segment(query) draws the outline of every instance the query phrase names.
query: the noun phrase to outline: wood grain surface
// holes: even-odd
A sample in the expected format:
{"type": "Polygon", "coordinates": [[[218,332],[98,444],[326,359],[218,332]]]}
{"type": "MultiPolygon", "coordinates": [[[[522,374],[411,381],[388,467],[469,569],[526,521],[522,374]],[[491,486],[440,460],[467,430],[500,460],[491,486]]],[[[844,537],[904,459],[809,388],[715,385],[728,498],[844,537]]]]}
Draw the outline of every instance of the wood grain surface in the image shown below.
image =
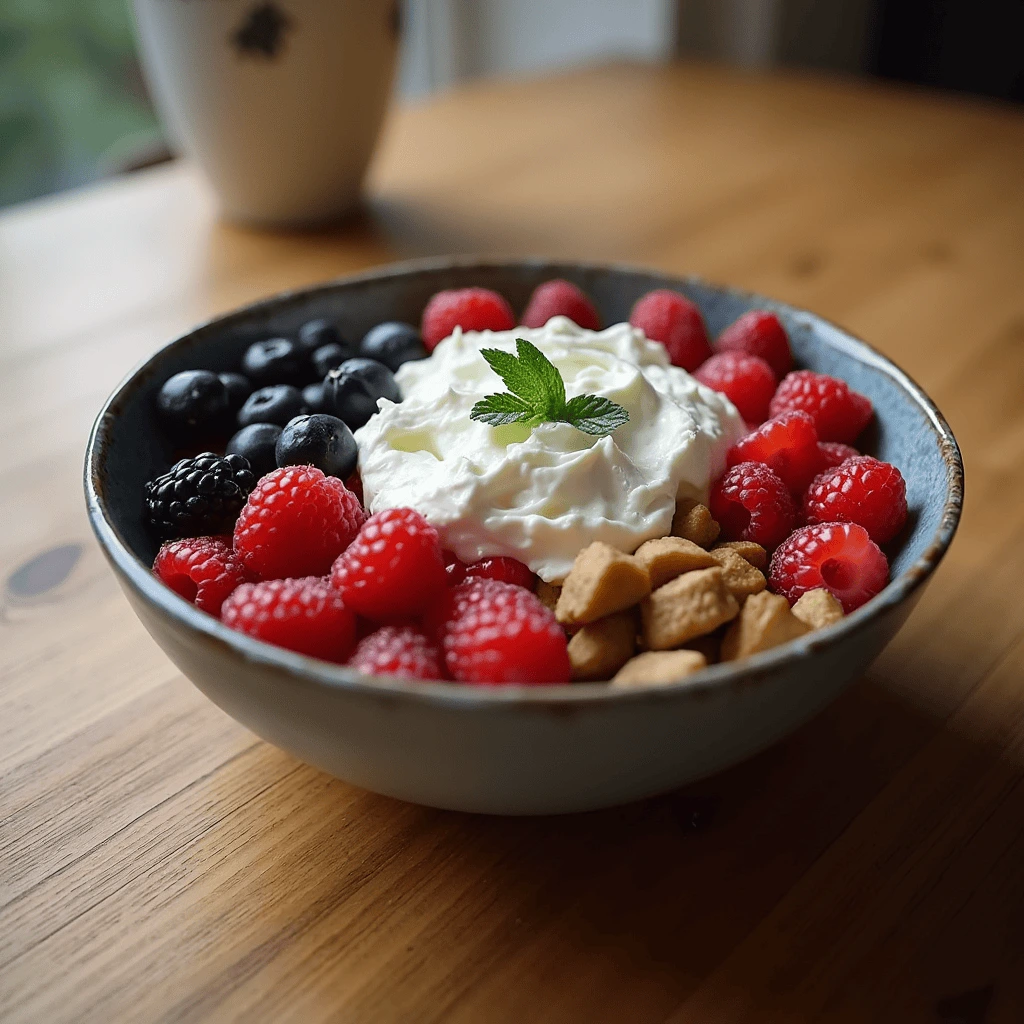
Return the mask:
{"type": "Polygon", "coordinates": [[[961,98],[802,77],[754,77],[697,67],[656,70],[617,66],[528,83],[486,86],[393,112],[373,171],[366,210],[346,223],[312,233],[265,233],[216,223],[212,202],[191,166],[174,165],[0,214],[0,1020],[7,1022],[215,1021],[758,1022],[777,1021],[1018,1022],[1024,1014],[1024,112],[961,98]],[[916,376],[947,415],[964,449],[969,488],[961,533],[919,608],[875,667],[824,714],[776,749],[681,793],[618,810],[559,819],[502,820],[438,812],[377,797],[320,774],[261,742],[207,701],[172,667],[130,612],[87,529],[79,478],[86,433],[103,398],[135,362],[199,319],[269,293],[411,255],[472,251],[632,261],[746,286],[824,313],[870,340],[916,376]]]}

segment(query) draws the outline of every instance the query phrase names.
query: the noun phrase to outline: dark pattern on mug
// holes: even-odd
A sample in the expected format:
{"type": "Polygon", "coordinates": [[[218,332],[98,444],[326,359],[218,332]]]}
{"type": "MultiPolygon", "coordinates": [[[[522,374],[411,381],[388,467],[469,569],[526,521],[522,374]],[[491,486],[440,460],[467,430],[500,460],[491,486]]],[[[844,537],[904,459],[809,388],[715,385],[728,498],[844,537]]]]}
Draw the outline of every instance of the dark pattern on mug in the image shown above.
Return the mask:
{"type": "Polygon", "coordinates": [[[242,23],[232,34],[231,41],[240,54],[270,59],[275,59],[283,50],[286,34],[293,26],[292,20],[274,4],[269,2],[260,4],[253,8],[242,23]]]}

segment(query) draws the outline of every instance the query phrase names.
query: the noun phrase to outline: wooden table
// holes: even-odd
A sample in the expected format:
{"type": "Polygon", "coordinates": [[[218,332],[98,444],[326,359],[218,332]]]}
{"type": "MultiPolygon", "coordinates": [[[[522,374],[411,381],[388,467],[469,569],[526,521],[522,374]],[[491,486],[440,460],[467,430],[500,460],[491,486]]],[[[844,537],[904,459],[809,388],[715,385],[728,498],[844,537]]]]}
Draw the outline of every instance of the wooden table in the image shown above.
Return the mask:
{"type": "Polygon", "coordinates": [[[0,572],[0,1019],[7,1022],[216,1021],[786,1021],[1024,1021],[1024,212],[1024,116],[1019,109],[872,85],[794,77],[750,77],[708,69],[613,67],[535,83],[482,87],[393,113],[372,178],[371,201],[358,219],[324,232],[270,234],[221,225],[194,170],[177,164],[0,215],[0,572]],[[649,803],[571,818],[506,820],[437,812],[362,792],[291,760],[226,717],[176,672],[129,611],[87,528],[79,480],[86,431],[102,399],[131,365],[193,322],[253,298],[409,255],[459,250],[636,261],[754,288],[838,319],[894,357],[933,394],[962,442],[970,483],[962,531],[919,609],[867,677],[791,740],[726,774],[649,803]]]}

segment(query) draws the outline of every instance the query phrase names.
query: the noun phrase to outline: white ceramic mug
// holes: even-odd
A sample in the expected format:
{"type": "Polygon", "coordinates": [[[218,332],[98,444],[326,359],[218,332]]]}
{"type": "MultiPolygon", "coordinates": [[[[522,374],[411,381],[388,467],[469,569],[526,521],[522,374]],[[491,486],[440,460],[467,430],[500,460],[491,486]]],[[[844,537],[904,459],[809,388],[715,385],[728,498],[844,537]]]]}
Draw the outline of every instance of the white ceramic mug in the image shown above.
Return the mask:
{"type": "Polygon", "coordinates": [[[391,89],[399,34],[398,0],[133,0],[146,74],[173,145],[196,159],[212,183],[227,217],[247,222],[272,225],[312,223],[341,215],[356,204],[364,174],[375,145],[391,89]]]}

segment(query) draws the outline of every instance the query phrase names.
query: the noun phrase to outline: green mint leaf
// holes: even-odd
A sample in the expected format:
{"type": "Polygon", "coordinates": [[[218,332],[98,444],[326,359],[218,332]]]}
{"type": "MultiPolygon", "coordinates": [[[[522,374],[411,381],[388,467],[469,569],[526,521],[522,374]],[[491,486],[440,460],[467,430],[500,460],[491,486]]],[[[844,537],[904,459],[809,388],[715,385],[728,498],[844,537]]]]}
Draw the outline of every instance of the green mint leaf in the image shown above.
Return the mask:
{"type": "Polygon", "coordinates": [[[565,407],[565,393],[564,382],[559,371],[537,347],[525,339],[517,339],[516,344],[519,364],[528,370],[541,385],[544,393],[543,407],[536,410],[547,419],[559,419],[565,407]]]}
{"type": "Polygon", "coordinates": [[[528,403],[533,409],[538,411],[547,405],[547,395],[543,380],[532,368],[510,353],[497,349],[482,349],[480,353],[510,391],[528,403]]]}
{"type": "Polygon", "coordinates": [[[578,429],[587,434],[601,436],[609,434],[629,421],[629,414],[625,409],[609,399],[600,396],[584,394],[573,398],[566,403],[563,416],[559,419],[570,423],[578,429]]]}
{"type": "Polygon", "coordinates": [[[512,394],[504,393],[490,395],[474,404],[470,414],[471,419],[487,423],[492,426],[499,426],[531,418],[534,414],[532,407],[522,399],[512,394]]]}

